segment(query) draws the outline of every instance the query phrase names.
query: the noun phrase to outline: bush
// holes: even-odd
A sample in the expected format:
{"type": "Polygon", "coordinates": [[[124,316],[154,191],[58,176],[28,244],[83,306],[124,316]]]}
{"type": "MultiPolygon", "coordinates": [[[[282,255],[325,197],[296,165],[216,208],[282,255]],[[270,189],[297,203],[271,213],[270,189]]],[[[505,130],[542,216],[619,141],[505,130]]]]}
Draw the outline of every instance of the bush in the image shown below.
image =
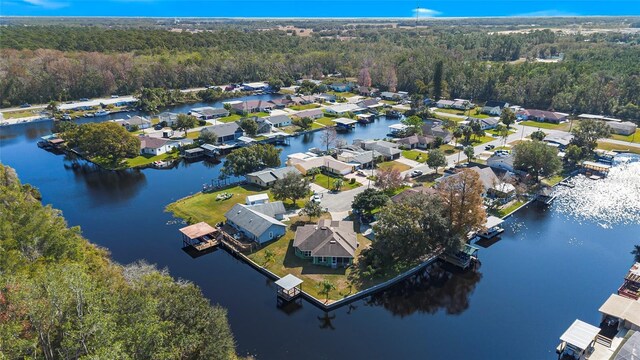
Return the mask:
{"type": "Polygon", "coordinates": [[[355,184],[356,180],[355,178],[351,178],[349,182],[351,184],[355,184]]]}

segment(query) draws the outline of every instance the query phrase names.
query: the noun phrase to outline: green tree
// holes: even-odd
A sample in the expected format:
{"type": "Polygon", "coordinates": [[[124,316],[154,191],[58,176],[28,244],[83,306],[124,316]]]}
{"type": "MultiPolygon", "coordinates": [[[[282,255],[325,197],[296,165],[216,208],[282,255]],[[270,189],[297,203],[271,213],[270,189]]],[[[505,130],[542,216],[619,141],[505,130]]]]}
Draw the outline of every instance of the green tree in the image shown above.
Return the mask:
{"type": "Polygon", "coordinates": [[[464,153],[467,157],[467,162],[468,162],[474,159],[475,154],[474,147],[472,146],[466,146],[463,151],[464,151],[464,153]]]}
{"type": "Polygon", "coordinates": [[[331,282],[327,280],[324,280],[318,284],[320,289],[319,293],[325,295],[325,300],[328,301],[331,292],[336,289],[335,285],[331,282]]]}
{"type": "Polygon", "coordinates": [[[383,192],[390,193],[394,192],[396,190],[401,188],[405,180],[401,173],[397,168],[393,167],[378,169],[376,175],[375,186],[382,190],[383,192]]]}
{"type": "Polygon", "coordinates": [[[419,117],[414,115],[409,117],[402,120],[401,123],[407,126],[407,135],[411,135],[415,134],[422,135],[423,131],[422,126],[424,125],[424,121],[419,117]]]}
{"type": "Polygon", "coordinates": [[[341,190],[344,185],[344,180],[340,178],[333,180],[332,190],[336,191],[337,192],[341,190]]]}
{"type": "Polygon", "coordinates": [[[531,139],[534,140],[543,141],[547,134],[540,130],[538,130],[530,134],[531,139]]]}
{"type": "Polygon", "coordinates": [[[468,144],[467,145],[471,143],[471,137],[474,133],[474,132],[471,126],[466,125],[461,128],[462,129],[462,133],[464,137],[464,144],[468,144]]]}
{"type": "Polygon", "coordinates": [[[632,250],[631,254],[634,255],[634,261],[636,262],[640,262],[640,245],[634,245],[634,249],[632,250]]]}
{"type": "Polygon", "coordinates": [[[198,142],[201,144],[215,144],[218,142],[218,138],[217,134],[213,131],[209,130],[205,127],[200,133],[198,138],[198,142]]]}
{"type": "Polygon", "coordinates": [[[310,191],[309,180],[294,172],[289,172],[282,178],[277,180],[272,187],[271,192],[276,200],[282,200],[291,199],[293,205],[299,199],[306,197],[310,191]]]}
{"type": "Polygon", "coordinates": [[[443,61],[437,61],[434,68],[433,83],[432,81],[433,87],[433,96],[436,101],[440,100],[443,95],[443,61]]]}
{"type": "Polygon", "coordinates": [[[309,220],[320,217],[322,215],[323,211],[323,210],[319,202],[313,201],[308,201],[304,206],[302,210],[301,209],[301,214],[309,217],[309,220]]]}
{"type": "Polygon", "coordinates": [[[535,140],[517,143],[514,147],[514,168],[524,171],[533,176],[537,183],[539,180],[539,176],[550,176],[558,172],[561,168],[562,164],[558,157],[558,150],[540,141],[535,140]]]}
{"type": "Polygon", "coordinates": [[[255,136],[257,133],[258,129],[258,125],[256,121],[252,118],[243,118],[238,121],[238,125],[245,131],[247,135],[251,136],[255,136]]]}
{"type": "Polygon", "coordinates": [[[355,196],[352,205],[352,209],[356,212],[362,214],[368,214],[375,209],[384,206],[388,202],[389,198],[384,192],[377,190],[373,188],[368,188],[355,196]]]}
{"type": "Polygon", "coordinates": [[[510,109],[506,108],[502,110],[500,117],[500,121],[505,125],[506,125],[507,129],[510,129],[510,127],[516,120],[516,116],[514,112],[510,109]]]}
{"type": "Polygon", "coordinates": [[[50,101],[46,108],[47,111],[49,111],[52,117],[56,117],[60,113],[59,104],[57,101],[50,101]]]}
{"type": "Polygon", "coordinates": [[[477,140],[485,135],[485,131],[482,128],[481,124],[479,120],[475,119],[471,121],[470,126],[473,132],[474,136],[477,140]]]}
{"type": "Polygon", "coordinates": [[[314,168],[310,169],[309,169],[306,174],[307,176],[311,176],[313,181],[314,179],[315,181],[315,177],[319,174],[321,173],[321,169],[317,167],[314,168]]]}
{"type": "Polygon", "coordinates": [[[269,249],[265,249],[264,256],[264,261],[263,266],[266,267],[269,263],[274,261],[275,255],[275,253],[269,249]]]}
{"type": "Polygon", "coordinates": [[[564,159],[568,164],[572,165],[576,165],[581,161],[587,158],[589,155],[584,149],[574,144],[570,144],[565,151],[565,155],[564,159]]]}
{"type": "Polygon", "coordinates": [[[87,158],[102,159],[107,165],[114,166],[118,166],[123,159],[137,156],[140,152],[140,140],[135,136],[131,134],[123,127],[113,122],[103,122],[101,123],[89,123],[76,126],[70,126],[63,132],[59,134],[62,138],[68,142],[71,147],[78,148],[87,158]]]}
{"type": "Polygon", "coordinates": [[[284,83],[281,79],[277,78],[270,78],[268,82],[270,88],[275,91],[279,91],[284,85],[284,83]]]}
{"type": "Polygon", "coordinates": [[[577,126],[572,129],[572,133],[574,136],[572,143],[586,150],[586,152],[591,153],[597,146],[597,141],[600,139],[609,137],[611,133],[610,127],[603,121],[587,119],[585,120],[581,120],[577,126]]]}
{"type": "Polygon", "coordinates": [[[269,167],[279,167],[281,163],[280,156],[281,150],[272,145],[268,144],[257,144],[255,145],[236,149],[226,156],[221,172],[225,175],[241,176],[269,167]]]}
{"type": "Polygon", "coordinates": [[[312,119],[308,117],[304,117],[304,118],[294,120],[293,123],[303,129],[309,129],[313,123],[313,121],[312,119]]]}
{"type": "Polygon", "coordinates": [[[198,124],[198,120],[194,116],[185,114],[178,114],[175,124],[176,129],[177,129],[184,132],[185,138],[187,135],[188,128],[189,129],[193,128],[198,124]]]}
{"type": "Polygon", "coordinates": [[[429,167],[435,169],[437,174],[439,168],[447,165],[447,160],[445,154],[441,150],[437,149],[431,149],[433,150],[429,150],[427,160],[426,162],[429,167]]]}

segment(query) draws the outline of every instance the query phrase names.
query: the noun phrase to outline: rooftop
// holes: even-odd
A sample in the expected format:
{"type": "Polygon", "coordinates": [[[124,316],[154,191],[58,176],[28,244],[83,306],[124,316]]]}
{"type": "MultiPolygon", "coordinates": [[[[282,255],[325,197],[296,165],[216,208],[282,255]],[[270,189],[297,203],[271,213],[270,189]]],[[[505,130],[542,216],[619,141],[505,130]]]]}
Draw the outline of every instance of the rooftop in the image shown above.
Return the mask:
{"type": "Polygon", "coordinates": [[[178,230],[190,239],[194,239],[216,232],[216,229],[204,222],[200,222],[195,224],[184,227],[178,230]]]}

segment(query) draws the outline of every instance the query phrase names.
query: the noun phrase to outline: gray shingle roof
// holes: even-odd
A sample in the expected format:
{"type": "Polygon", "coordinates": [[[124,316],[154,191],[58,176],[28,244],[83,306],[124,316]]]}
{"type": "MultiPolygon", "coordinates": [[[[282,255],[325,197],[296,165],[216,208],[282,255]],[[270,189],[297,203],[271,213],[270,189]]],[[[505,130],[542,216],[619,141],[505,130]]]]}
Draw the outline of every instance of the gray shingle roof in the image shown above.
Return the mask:
{"type": "Polygon", "coordinates": [[[286,211],[282,201],[274,201],[276,202],[271,202],[260,204],[252,205],[247,207],[254,211],[261,213],[270,217],[275,218],[280,215],[283,215],[286,211]]]}
{"type": "Polygon", "coordinates": [[[218,124],[214,125],[203,128],[202,131],[210,131],[214,133],[219,137],[224,137],[232,135],[236,133],[240,129],[239,125],[235,122],[231,122],[227,123],[218,124]]]}
{"type": "Polygon", "coordinates": [[[310,251],[312,256],[339,257],[349,257],[353,258],[355,255],[355,251],[358,245],[356,233],[353,230],[353,223],[349,221],[343,221],[321,220],[317,225],[313,224],[303,226],[298,228],[296,232],[293,246],[298,248],[301,251],[310,251]]]}
{"type": "Polygon", "coordinates": [[[291,119],[286,115],[274,115],[276,116],[272,116],[266,117],[266,121],[267,120],[274,125],[280,124],[282,123],[291,122],[291,119]]]}
{"type": "Polygon", "coordinates": [[[228,221],[233,223],[257,237],[259,237],[273,225],[276,225],[286,227],[286,225],[279,221],[269,216],[254,210],[250,207],[239,203],[233,206],[225,215],[228,221]]]}
{"type": "Polygon", "coordinates": [[[169,140],[165,139],[146,136],[140,136],[139,138],[141,142],[141,149],[149,148],[154,149],[160,148],[161,147],[165,145],[169,140]]]}

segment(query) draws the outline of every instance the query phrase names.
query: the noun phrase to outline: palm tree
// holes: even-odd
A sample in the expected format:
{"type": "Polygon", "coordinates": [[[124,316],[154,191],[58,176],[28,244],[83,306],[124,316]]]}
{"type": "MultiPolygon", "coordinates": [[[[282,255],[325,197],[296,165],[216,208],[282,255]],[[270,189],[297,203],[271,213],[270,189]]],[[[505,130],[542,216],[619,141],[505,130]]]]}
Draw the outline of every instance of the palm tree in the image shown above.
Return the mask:
{"type": "Polygon", "coordinates": [[[323,280],[319,285],[320,289],[319,293],[325,295],[325,302],[328,301],[329,296],[331,291],[335,290],[335,286],[334,284],[327,280],[323,280]]]}
{"type": "Polygon", "coordinates": [[[474,154],[475,155],[473,146],[466,146],[464,149],[464,153],[467,157],[467,162],[468,162],[474,158],[474,154]]]}
{"type": "Polygon", "coordinates": [[[344,183],[345,182],[341,179],[335,179],[333,183],[333,190],[337,192],[338,191],[343,187],[344,183]]]}
{"type": "Polygon", "coordinates": [[[640,245],[634,245],[634,250],[630,253],[635,256],[634,257],[635,262],[640,262],[640,245]]]}
{"type": "Polygon", "coordinates": [[[273,261],[275,257],[275,253],[268,249],[266,249],[264,253],[264,262],[263,266],[266,266],[268,263],[273,261]]]}

